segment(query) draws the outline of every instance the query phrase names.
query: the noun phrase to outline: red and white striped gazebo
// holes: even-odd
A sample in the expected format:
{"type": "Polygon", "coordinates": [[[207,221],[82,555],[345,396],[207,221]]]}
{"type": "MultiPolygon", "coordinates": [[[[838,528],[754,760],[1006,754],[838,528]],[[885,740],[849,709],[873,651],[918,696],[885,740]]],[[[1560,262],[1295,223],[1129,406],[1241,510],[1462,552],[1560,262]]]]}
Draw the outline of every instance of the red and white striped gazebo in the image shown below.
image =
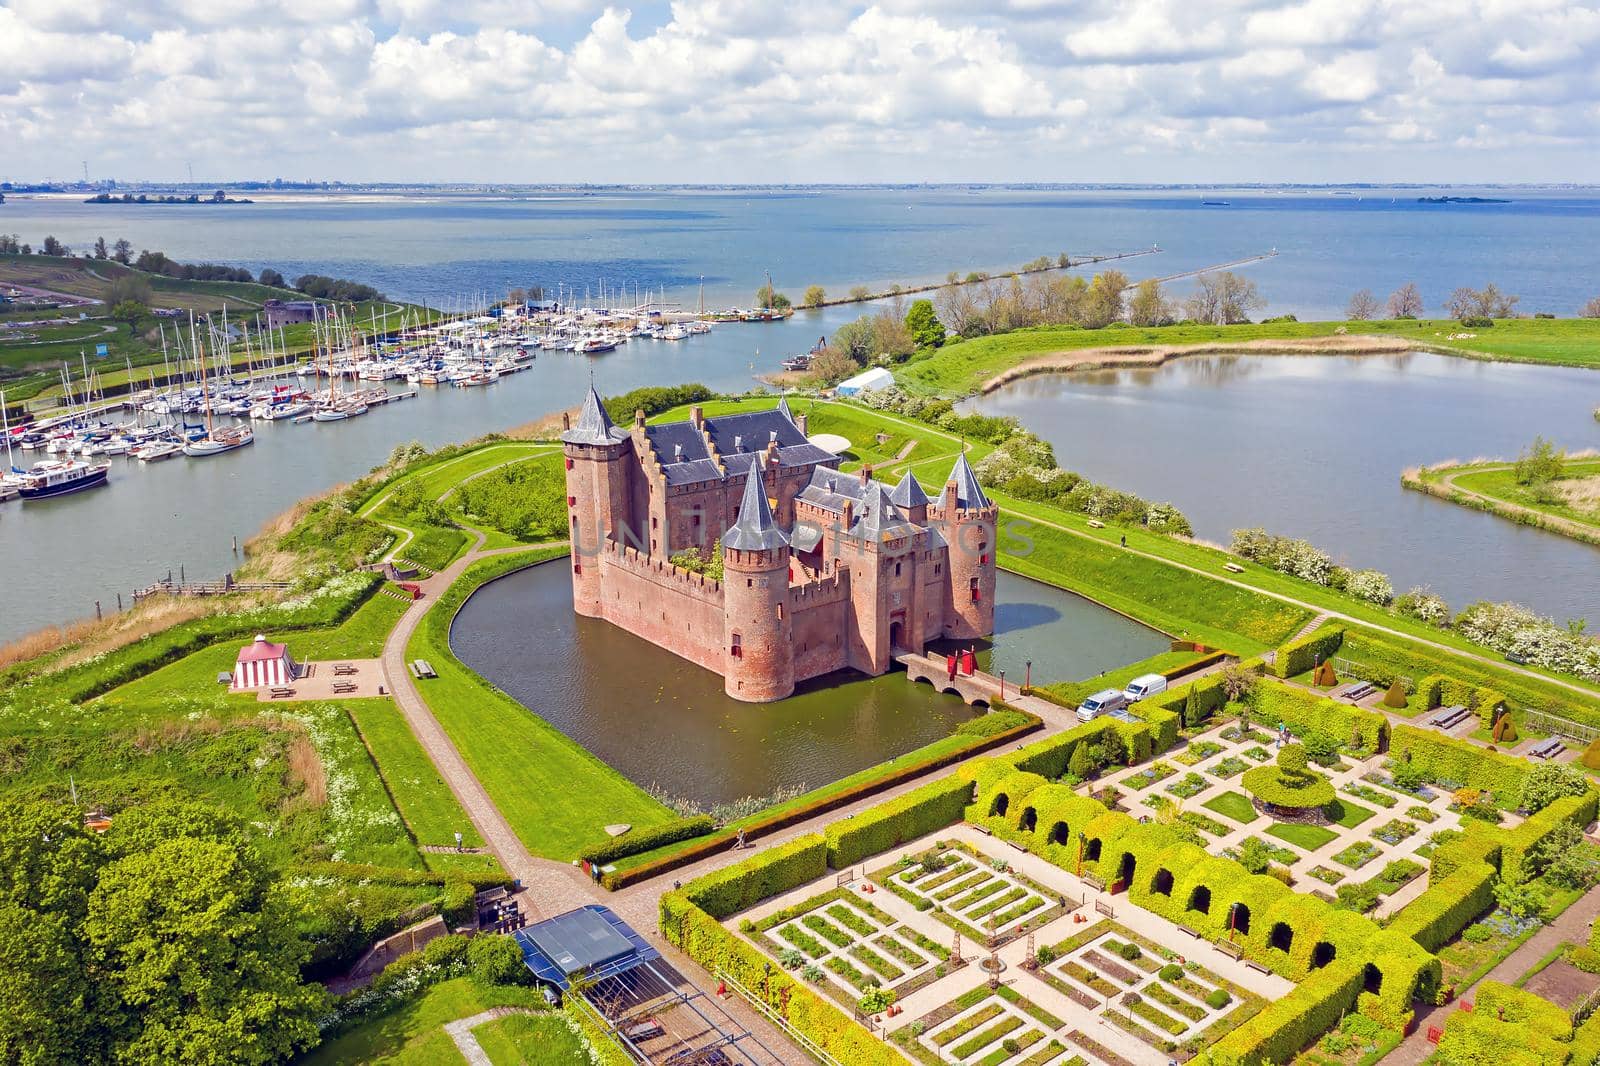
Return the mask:
{"type": "Polygon", "coordinates": [[[285,644],[270,643],[264,636],[257,634],[253,643],[244,647],[239,651],[231,685],[232,690],[245,690],[287,685],[296,679],[298,669],[285,644]]]}

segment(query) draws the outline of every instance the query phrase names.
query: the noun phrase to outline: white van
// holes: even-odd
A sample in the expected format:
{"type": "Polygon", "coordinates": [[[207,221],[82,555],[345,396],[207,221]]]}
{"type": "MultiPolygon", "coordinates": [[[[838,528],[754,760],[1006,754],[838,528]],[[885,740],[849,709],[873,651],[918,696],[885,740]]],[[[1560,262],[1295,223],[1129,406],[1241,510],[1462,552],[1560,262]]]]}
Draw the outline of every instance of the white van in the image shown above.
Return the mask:
{"type": "Polygon", "coordinates": [[[1168,681],[1166,677],[1160,674],[1146,674],[1135,678],[1128,685],[1123,693],[1127,702],[1132,703],[1160,694],[1168,689],[1168,681]]]}
{"type": "Polygon", "coordinates": [[[1114,689],[1108,689],[1097,692],[1085,699],[1075,713],[1080,722],[1087,722],[1101,716],[1123,708],[1128,702],[1122,692],[1114,689]]]}

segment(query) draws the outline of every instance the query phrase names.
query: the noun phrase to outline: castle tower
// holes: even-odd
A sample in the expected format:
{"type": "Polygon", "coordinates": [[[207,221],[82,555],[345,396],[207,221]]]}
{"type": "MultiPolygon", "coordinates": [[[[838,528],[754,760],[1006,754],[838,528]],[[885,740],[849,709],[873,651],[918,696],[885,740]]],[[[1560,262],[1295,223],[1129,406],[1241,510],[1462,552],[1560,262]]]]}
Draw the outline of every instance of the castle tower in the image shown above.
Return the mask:
{"type": "Polygon", "coordinates": [[[941,530],[948,544],[950,606],[945,618],[944,637],[956,639],[970,639],[990,635],[994,629],[994,600],[996,575],[997,509],[985,496],[963,452],[957,460],[937,504],[929,507],[929,517],[941,530]]]}
{"type": "Polygon", "coordinates": [[[723,534],[725,638],[724,653],[725,692],[732,698],[753,703],[785,698],[795,690],[792,627],[789,609],[788,576],[790,550],[788,538],[776,523],[770,509],[760,456],[751,464],[736,522],[723,534]]]}
{"type": "Polygon", "coordinates": [[[591,384],[576,425],[569,425],[561,435],[565,459],[573,583],[574,610],[581,615],[598,618],[602,613],[601,556],[607,540],[631,522],[629,477],[632,471],[633,450],[630,435],[614,426],[591,384]]]}
{"type": "Polygon", "coordinates": [[[908,520],[918,525],[926,525],[928,520],[928,510],[930,501],[909,467],[901,480],[890,492],[890,500],[905,515],[908,520]]]}

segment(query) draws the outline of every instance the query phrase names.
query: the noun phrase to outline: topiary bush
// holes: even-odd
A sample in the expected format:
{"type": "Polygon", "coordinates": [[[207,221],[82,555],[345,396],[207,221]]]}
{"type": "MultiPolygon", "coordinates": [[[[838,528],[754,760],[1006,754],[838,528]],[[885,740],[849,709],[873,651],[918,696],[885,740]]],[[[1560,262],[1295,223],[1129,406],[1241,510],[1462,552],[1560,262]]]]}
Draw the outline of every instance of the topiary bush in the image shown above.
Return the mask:
{"type": "Polygon", "coordinates": [[[1180,979],[1184,976],[1184,968],[1176,964],[1167,964],[1161,968],[1158,975],[1161,980],[1169,982],[1174,982],[1180,979]]]}
{"type": "Polygon", "coordinates": [[[1332,784],[1327,778],[1307,769],[1307,752],[1303,745],[1293,744],[1279,750],[1276,765],[1266,765],[1247,771],[1240,780],[1242,786],[1263,804],[1289,810],[1306,810],[1328,806],[1336,797],[1332,784]]]}
{"type": "Polygon", "coordinates": [[[1214,1010],[1220,1010],[1228,1006],[1232,999],[1231,995],[1225,988],[1215,988],[1205,998],[1206,1005],[1214,1010]]]}
{"type": "Polygon", "coordinates": [[[1382,701],[1384,706],[1394,709],[1404,709],[1407,705],[1407,695],[1404,684],[1397,678],[1389,687],[1382,701]]]}

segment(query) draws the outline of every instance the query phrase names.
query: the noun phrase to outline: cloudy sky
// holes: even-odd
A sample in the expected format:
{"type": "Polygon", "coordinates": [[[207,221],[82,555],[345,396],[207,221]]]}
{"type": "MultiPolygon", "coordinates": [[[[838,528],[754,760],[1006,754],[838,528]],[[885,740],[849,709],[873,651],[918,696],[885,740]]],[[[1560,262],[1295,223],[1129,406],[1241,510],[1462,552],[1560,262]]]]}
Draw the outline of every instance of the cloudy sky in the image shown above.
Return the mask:
{"type": "Polygon", "coordinates": [[[611,6],[559,0],[0,0],[0,179],[29,180],[90,176],[156,180],[248,178],[536,182],[1089,181],[1594,181],[1600,174],[1600,4],[1523,0],[986,0],[883,0],[870,6],[817,1],[698,0],[611,6]]]}

